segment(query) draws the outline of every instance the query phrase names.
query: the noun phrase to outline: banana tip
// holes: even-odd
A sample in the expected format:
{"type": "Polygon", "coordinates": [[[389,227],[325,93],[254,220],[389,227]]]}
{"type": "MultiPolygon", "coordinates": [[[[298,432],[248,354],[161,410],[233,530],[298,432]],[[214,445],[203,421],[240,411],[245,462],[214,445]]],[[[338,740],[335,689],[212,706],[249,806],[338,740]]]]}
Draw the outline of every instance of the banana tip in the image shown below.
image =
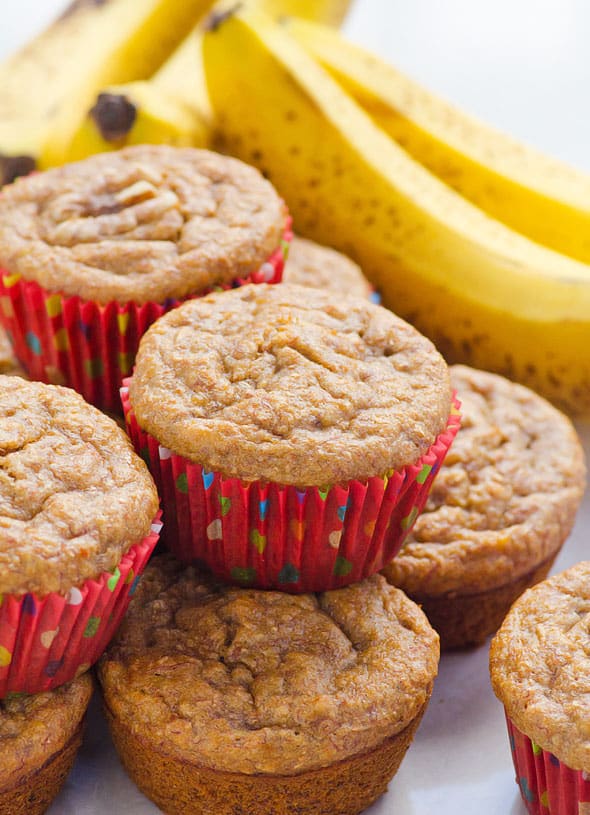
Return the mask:
{"type": "Polygon", "coordinates": [[[204,30],[213,32],[217,31],[222,24],[240,10],[242,6],[242,2],[237,2],[226,9],[211,13],[204,23],[204,30]]]}
{"type": "Polygon", "coordinates": [[[137,108],[124,94],[101,93],[98,97],[96,103],[89,113],[99,130],[103,139],[109,142],[115,142],[127,135],[133,126],[137,116],[137,108]]]}

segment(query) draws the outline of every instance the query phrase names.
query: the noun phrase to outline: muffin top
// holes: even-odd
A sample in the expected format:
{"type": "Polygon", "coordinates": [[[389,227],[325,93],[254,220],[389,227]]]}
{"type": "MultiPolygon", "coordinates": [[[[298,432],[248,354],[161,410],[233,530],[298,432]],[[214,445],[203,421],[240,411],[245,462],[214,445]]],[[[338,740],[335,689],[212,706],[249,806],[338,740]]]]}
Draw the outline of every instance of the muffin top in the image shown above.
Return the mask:
{"type": "Polygon", "coordinates": [[[327,485],[381,475],[417,461],[446,426],[452,400],[447,366],[430,341],[392,313],[370,302],[287,284],[276,286],[260,284],[212,294],[186,303],[163,317],[142,337],[129,396],[139,424],[165,446],[210,470],[247,481],[262,480],[299,486],[327,485]]]}
{"type": "Polygon", "coordinates": [[[0,764],[0,792],[22,781],[28,775],[41,768],[46,761],[68,744],[80,725],[92,694],[92,678],[86,674],[55,690],[30,696],[21,694],[11,696],[0,701],[0,753],[2,757],[0,764]]]}
{"type": "Polygon", "coordinates": [[[157,749],[192,763],[228,772],[290,774],[323,766],[370,750],[405,728],[427,703],[438,664],[438,637],[419,608],[379,575],[349,587],[315,595],[297,595],[224,586],[191,567],[186,569],[168,555],[151,560],[118,635],[99,665],[99,674],[108,708],[125,727],[154,742],[157,749]]]}
{"type": "Polygon", "coordinates": [[[364,276],[359,266],[346,256],[334,250],[305,239],[295,236],[290,245],[288,261],[283,272],[283,281],[289,283],[344,293],[354,297],[370,298],[373,291],[371,284],[364,276]]]}
{"type": "Polygon", "coordinates": [[[257,269],[279,245],[285,225],[286,207],[272,186],[255,169],[235,159],[198,149],[142,145],[93,156],[82,161],[23,178],[3,190],[0,199],[0,266],[40,284],[44,289],[103,303],[110,301],[162,302],[169,298],[182,298],[246,276],[257,269]]]}
{"type": "Polygon", "coordinates": [[[588,704],[590,697],[590,561],[580,563],[526,591],[515,603],[491,644],[490,665],[493,689],[517,727],[545,750],[573,769],[590,772],[590,720],[588,704]]]}
{"type": "Polygon", "coordinates": [[[473,593],[490,589],[521,576],[557,551],[570,532],[585,487],[585,467],[582,447],[570,420],[532,391],[496,375],[462,366],[451,366],[451,381],[461,401],[462,423],[454,442],[434,483],[426,505],[400,552],[383,572],[391,582],[411,594],[473,593]]]}
{"type": "Polygon", "coordinates": [[[135,454],[128,438],[115,422],[87,403],[71,389],[24,381],[17,377],[0,376],[0,593],[22,594],[28,592],[44,595],[53,591],[64,593],[88,578],[96,578],[104,571],[112,571],[128,549],[148,534],[158,507],[158,500],[154,484],[143,461],[135,454]]]}

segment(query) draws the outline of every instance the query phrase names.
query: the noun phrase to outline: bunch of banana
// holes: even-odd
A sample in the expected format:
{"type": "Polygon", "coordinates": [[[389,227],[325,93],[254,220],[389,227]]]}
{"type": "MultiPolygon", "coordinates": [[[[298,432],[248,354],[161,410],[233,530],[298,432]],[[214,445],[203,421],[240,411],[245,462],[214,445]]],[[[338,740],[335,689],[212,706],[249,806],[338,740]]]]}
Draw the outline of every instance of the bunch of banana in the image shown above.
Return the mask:
{"type": "Polygon", "coordinates": [[[78,0],[45,31],[0,67],[0,179],[4,182],[37,166],[44,167],[62,163],[74,131],[98,90],[114,83],[131,81],[152,75],[161,65],[211,4],[211,0],[78,0]]]}
{"type": "MultiPolygon", "coordinates": [[[[201,49],[202,32],[197,28],[184,42],[157,73],[148,80],[101,89],[92,105],[82,118],[69,146],[66,157],[68,161],[80,159],[95,153],[119,148],[127,144],[154,143],[166,143],[184,146],[207,147],[210,137],[210,109],[203,73],[201,49]]],[[[298,17],[336,25],[342,23],[351,0],[255,0],[258,6],[274,18],[297,13],[298,17]]],[[[219,12],[237,5],[229,0],[218,5],[219,12]]]]}
{"type": "Polygon", "coordinates": [[[277,186],[291,207],[297,229],[303,234],[350,254],[381,291],[384,303],[429,334],[449,360],[463,360],[475,366],[495,370],[525,382],[572,411],[590,413],[590,267],[530,240],[491,218],[434,176],[391,139],[285,30],[254,8],[245,8],[228,15],[205,33],[203,45],[207,83],[222,146],[229,152],[259,166],[277,186]]]}
{"type": "MultiPolygon", "coordinates": [[[[208,10],[214,0],[74,0],[64,14],[40,35],[0,66],[0,186],[38,167],[44,168],[130,143],[153,142],[205,145],[209,137],[208,104],[202,76],[199,35],[186,36],[208,10]]],[[[333,24],[341,23],[351,0],[257,0],[273,16],[291,13],[333,24]]]]}

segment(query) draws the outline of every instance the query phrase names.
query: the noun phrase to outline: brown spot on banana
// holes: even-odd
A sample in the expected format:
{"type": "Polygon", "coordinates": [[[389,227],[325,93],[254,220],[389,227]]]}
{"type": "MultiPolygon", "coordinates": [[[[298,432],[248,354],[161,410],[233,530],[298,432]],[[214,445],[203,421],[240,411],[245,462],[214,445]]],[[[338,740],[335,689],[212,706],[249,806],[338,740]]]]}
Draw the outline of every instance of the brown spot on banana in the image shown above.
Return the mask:
{"type": "Polygon", "coordinates": [[[109,142],[115,142],[126,136],[130,131],[137,117],[137,108],[124,94],[118,94],[100,93],[95,104],[89,113],[96,124],[103,138],[109,142]]]}
{"type": "Polygon", "coordinates": [[[0,153],[0,186],[10,183],[20,176],[27,175],[36,169],[36,160],[31,156],[26,155],[12,156],[7,156],[0,153]]]}

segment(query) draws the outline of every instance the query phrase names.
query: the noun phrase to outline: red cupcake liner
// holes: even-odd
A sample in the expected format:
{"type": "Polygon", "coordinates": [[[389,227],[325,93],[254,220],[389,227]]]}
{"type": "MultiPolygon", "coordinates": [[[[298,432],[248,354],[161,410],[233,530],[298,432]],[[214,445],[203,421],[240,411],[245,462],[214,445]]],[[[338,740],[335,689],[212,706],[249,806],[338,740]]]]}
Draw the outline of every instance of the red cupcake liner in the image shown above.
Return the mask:
{"type": "Polygon", "coordinates": [[[120,624],[144,568],[158,541],[161,527],[159,512],[147,537],[130,548],[112,574],[105,571],[97,580],[87,580],[79,587],[72,588],[65,597],[55,592],[40,598],[30,593],[20,596],[0,595],[0,699],[12,693],[36,693],[54,689],[89,669],[100,657],[120,624]]]}
{"type": "MultiPolygon", "coordinates": [[[[131,373],[140,339],[150,325],[165,313],[180,304],[183,300],[171,299],[162,304],[151,302],[140,305],[133,302],[122,304],[112,301],[105,305],[48,291],[35,282],[22,279],[21,275],[0,269],[0,320],[7,332],[16,356],[32,379],[72,387],[90,403],[102,409],[117,412],[121,410],[119,391],[123,378],[131,373]]],[[[291,221],[288,217],[280,245],[260,268],[247,277],[217,288],[233,288],[246,283],[280,283],[292,235],[291,221]]]]}
{"type": "Polygon", "coordinates": [[[148,465],[158,488],[164,513],[166,546],[184,563],[202,563],[221,579],[238,584],[294,592],[323,591],[353,583],[379,571],[395,556],[424,506],[433,480],[459,428],[459,402],[455,399],[446,429],[417,463],[391,475],[327,487],[296,488],[292,486],[261,482],[246,483],[208,471],[165,448],[139,427],[128,397],[129,380],[125,380],[121,395],[128,431],[136,449],[148,465]]]}
{"type": "Polygon", "coordinates": [[[508,717],[506,718],[517,783],[529,815],[590,815],[590,775],[582,771],[571,769],[550,752],[544,750],[516,727],[508,717]]]}

